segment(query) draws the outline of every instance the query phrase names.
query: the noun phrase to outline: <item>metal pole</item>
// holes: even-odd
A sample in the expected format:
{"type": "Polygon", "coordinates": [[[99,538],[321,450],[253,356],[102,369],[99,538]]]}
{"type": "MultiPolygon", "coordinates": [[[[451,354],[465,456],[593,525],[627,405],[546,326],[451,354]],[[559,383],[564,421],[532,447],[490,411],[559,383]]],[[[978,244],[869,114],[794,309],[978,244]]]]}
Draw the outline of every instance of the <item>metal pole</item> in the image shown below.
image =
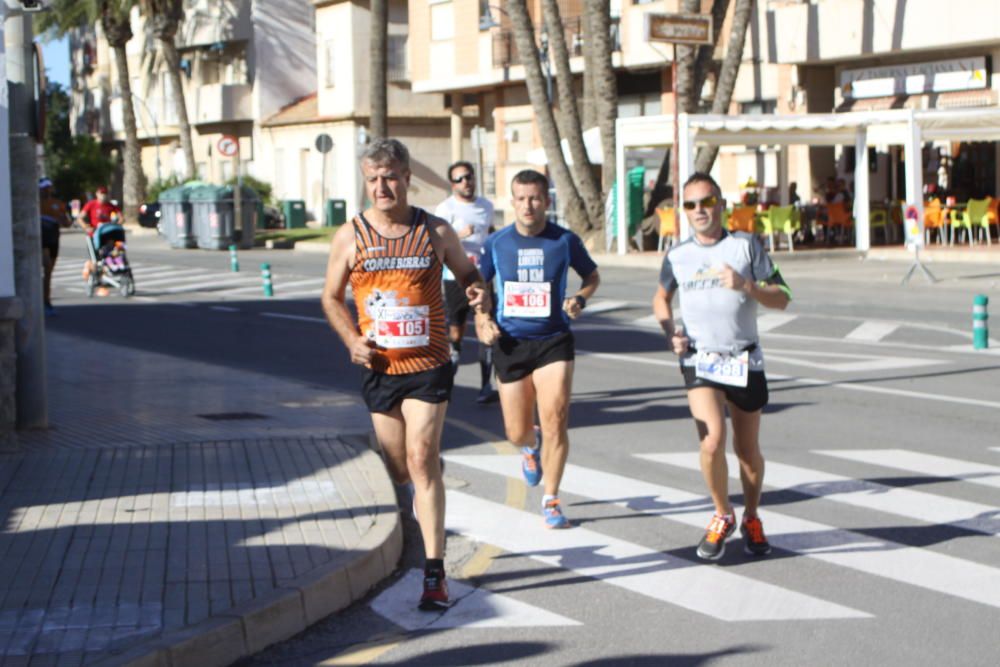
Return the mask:
{"type": "Polygon", "coordinates": [[[323,152],[321,154],[322,165],[321,172],[321,205],[323,212],[323,226],[331,226],[332,222],[329,218],[327,208],[327,191],[326,187],[327,183],[327,153],[323,152]]]}
{"type": "Polygon", "coordinates": [[[10,83],[10,161],[17,168],[11,170],[12,220],[15,283],[17,295],[22,301],[24,314],[15,326],[16,372],[16,386],[15,394],[18,429],[46,428],[48,424],[42,282],[41,232],[37,180],[37,145],[34,137],[36,105],[34,90],[33,40],[31,16],[15,14],[5,21],[7,53],[7,78],[10,83]]]}
{"type": "Polygon", "coordinates": [[[675,220],[674,231],[675,239],[679,239],[681,207],[680,202],[682,194],[679,179],[680,164],[679,145],[679,109],[680,99],[678,93],[678,78],[677,45],[673,43],[673,57],[671,66],[672,88],[674,95],[673,124],[673,145],[671,149],[673,166],[673,204],[675,220]]]}
{"type": "Polygon", "coordinates": [[[475,163],[476,172],[477,192],[480,196],[484,196],[483,179],[482,143],[483,139],[482,136],[484,129],[477,125],[472,128],[471,134],[472,142],[476,164],[475,163]]]}
{"type": "MultiPolygon", "coordinates": [[[[160,148],[160,140],[157,117],[144,100],[133,92],[132,97],[139,102],[146,113],[151,119],[154,126],[154,142],[156,154],[156,173],[158,182],[162,182],[161,173],[160,148]]],[[[144,120],[142,125],[146,126],[144,120]]]]}
{"type": "Polygon", "coordinates": [[[238,223],[241,233],[241,244],[247,247],[252,247],[253,240],[243,238],[243,235],[248,234],[249,231],[244,223],[242,212],[242,176],[241,167],[240,152],[238,149],[233,158],[234,162],[234,168],[236,175],[236,184],[233,203],[234,211],[234,217],[233,228],[235,237],[235,230],[238,223]]]}

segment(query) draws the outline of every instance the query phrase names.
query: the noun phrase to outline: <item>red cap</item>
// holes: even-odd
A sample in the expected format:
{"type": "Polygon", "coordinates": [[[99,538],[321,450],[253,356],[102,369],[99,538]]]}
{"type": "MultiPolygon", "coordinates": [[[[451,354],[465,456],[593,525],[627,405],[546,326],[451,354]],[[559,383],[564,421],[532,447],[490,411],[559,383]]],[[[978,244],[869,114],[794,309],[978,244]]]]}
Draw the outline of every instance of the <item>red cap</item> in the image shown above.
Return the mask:
{"type": "Polygon", "coordinates": [[[99,194],[107,194],[108,190],[107,186],[101,185],[96,189],[96,193],[99,194]]]}

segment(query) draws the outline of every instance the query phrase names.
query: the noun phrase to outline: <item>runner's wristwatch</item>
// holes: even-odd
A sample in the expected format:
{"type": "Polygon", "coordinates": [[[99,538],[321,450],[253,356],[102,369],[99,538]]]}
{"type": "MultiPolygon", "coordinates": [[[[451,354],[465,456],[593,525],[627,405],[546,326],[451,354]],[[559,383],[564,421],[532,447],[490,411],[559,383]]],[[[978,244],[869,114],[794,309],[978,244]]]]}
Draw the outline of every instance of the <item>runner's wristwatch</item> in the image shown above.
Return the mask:
{"type": "Polygon", "coordinates": [[[581,310],[585,309],[587,302],[585,298],[578,294],[573,297],[581,310]]]}

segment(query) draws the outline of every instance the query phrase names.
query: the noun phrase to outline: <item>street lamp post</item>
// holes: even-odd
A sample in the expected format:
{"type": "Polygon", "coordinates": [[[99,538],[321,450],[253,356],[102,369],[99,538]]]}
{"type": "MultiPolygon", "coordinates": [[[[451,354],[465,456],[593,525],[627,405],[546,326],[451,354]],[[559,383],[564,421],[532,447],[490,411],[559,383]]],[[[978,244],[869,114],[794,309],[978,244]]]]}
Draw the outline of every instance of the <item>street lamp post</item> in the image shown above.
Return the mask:
{"type": "MultiPolygon", "coordinates": [[[[139,102],[142,107],[152,120],[154,131],[154,141],[156,152],[156,174],[157,182],[162,182],[161,175],[160,146],[160,141],[157,118],[144,100],[133,92],[132,97],[139,102]]],[[[144,127],[145,129],[145,122],[143,122],[144,127]]]]}

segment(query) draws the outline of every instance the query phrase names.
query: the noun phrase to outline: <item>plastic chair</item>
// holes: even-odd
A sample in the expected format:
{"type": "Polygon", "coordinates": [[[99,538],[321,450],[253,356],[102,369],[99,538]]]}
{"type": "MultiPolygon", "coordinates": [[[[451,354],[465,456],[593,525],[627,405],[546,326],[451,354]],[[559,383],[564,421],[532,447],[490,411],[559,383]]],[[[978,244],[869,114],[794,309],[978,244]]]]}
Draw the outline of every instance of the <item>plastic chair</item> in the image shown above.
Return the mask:
{"type": "Polygon", "coordinates": [[[665,241],[668,248],[673,245],[677,232],[675,208],[669,208],[657,208],[656,212],[660,222],[659,235],[658,251],[663,252],[665,241]]]}
{"type": "Polygon", "coordinates": [[[997,220],[991,209],[992,198],[988,197],[984,199],[970,199],[964,211],[952,209],[951,214],[951,221],[954,237],[954,231],[965,231],[971,248],[973,244],[973,230],[978,231],[980,236],[985,236],[987,245],[991,245],[991,235],[990,224],[997,224],[997,220]]]}
{"type": "Polygon", "coordinates": [[[939,245],[944,245],[944,212],[942,208],[940,199],[935,198],[925,203],[924,214],[925,244],[929,245],[932,231],[937,229],[939,245]]]}
{"type": "Polygon", "coordinates": [[[852,240],[853,230],[853,219],[845,204],[842,202],[827,203],[827,225],[837,230],[837,234],[841,237],[841,241],[846,236],[848,241],[852,240]]]}
{"type": "Polygon", "coordinates": [[[770,207],[759,219],[760,225],[759,232],[768,236],[771,251],[775,251],[775,233],[782,233],[786,235],[789,251],[794,252],[793,236],[801,227],[800,216],[797,208],[793,206],[770,207]]]}
{"type": "Polygon", "coordinates": [[[740,231],[752,234],[756,232],[756,208],[751,205],[746,207],[737,207],[733,209],[728,219],[727,223],[729,231],[740,231]]]}

